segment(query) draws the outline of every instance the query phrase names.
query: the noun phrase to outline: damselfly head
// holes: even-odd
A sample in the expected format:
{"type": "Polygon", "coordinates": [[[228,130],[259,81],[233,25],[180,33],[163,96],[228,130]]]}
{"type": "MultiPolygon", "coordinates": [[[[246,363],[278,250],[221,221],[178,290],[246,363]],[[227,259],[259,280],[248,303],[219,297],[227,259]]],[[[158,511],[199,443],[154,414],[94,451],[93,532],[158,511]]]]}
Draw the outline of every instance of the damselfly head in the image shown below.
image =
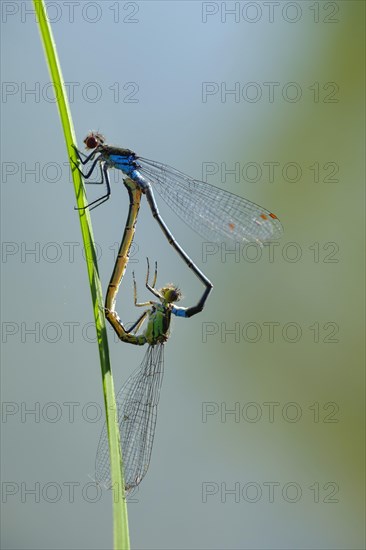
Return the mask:
{"type": "Polygon", "coordinates": [[[90,132],[86,137],[84,140],[85,148],[88,149],[94,149],[100,145],[104,145],[105,139],[103,135],[97,132],[90,132]]]}
{"type": "Polygon", "coordinates": [[[171,303],[178,302],[182,298],[182,294],[179,288],[173,285],[173,284],[169,284],[162,288],[161,288],[159,292],[163,297],[166,302],[171,303]]]}

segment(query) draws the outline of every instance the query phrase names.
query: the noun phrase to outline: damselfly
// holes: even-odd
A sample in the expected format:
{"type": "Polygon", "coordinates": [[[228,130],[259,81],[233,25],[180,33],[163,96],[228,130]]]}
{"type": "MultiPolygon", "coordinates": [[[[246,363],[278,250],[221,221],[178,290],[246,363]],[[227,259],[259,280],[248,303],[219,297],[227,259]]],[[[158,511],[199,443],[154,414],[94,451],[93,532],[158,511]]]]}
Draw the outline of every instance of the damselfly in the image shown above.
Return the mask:
{"type": "Polygon", "coordinates": [[[79,160],[84,165],[92,161],[89,171],[85,174],[75,165],[87,181],[91,176],[99,163],[101,174],[101,181],[92,183],[106,184],[107,191],[103,196],[89,203],[88,208],[95,208],[110,198],[111,190],[108,169],[113,168],[121,170],[125,178],[130,178],[146,197],[153,215],[168,240],[188,266],[203,283],[207,289],[206,299],[212,287],[212,283],[198,268],[175,239],[160,215],[153,192],[152,186],[180,218],[205,239],[214,242],[255,242],[259,244],[279,239],[284,231],[276,215],[261,207],[243,198],[204,182],[196,180],[173,168],[155,161],[138,156],[131,150],[107,145],[103,136],[96,132],[90,132],[84,140],[86,149],[93,150],[87,157],[75,148],[79,160]]]}
{"type": "MultiPolygon", "coordinates": [[[[205,289],[197,305],[187,308],[174,306],[181,296],[180,291],[172,285],[168,285],[159,290],[155,288],[157,276],[157,265],[155,265],[155,274],[151,287],[149,283],[149,262],[146,279],[146,287],[158,298],[159,302],[146,302],[141,304],[137,302],[137,291],[134,275],[134,301],[136,306],[150,306],[127,331],[115,309],[117,294],[127,266],[130,248],[133,240],[140,204],[142,191],[132,179],[126,177],[124,182],[130,197],[129,211],[120,247],[106,295],[105,310],[106,317],[121,340],[134,345],[149,345],[142,363],[135,373],[130,377],[117,395],[118,418],[123,455],[126,491],[129,491],[138,485],[148,469],[153,443],[157,411],[163,372],[163,346],[169,335],[171,314],[188,318],[201,311],[211,287],[205,289]],[[148,320],[145,332],[140,335],[135,335],[147,318],[148,320]]],[[[106,426],[101,435],[96,458],[96,481],[110,486],[109,452],[106,426]]]]}
{"type": "MultiPolygon", "coordinates": [[[[127,331],[124,327],[121,320],[114,314],[118,320],[119,329],[118,334],[121,340],[136,345],[149,345],[142,362],[138,369],[133,373],[119,392],[116,397],[120,435],[124,466],[125,488],[127,492],[139,484],[147,472],[150,461],[155,431],[157,412],[164,367],[164,345],[169,336],[170,323],[172,314],[183,317],[189,317],[196,313],[196,307],[190,308],[179,307],[174,304],[181,299],[181,294],[178,288],[170,284],[158,290],[155,288],[157,277],[157,264],[155,264],[155,272],[152,284],[149,284],[149,261],[147,267],[146,288],[159,300],[137,303],[137,291],[135,278],[133,273],[134,295],[134,302],[137,307],[149,307],[127,331]],[[147,329],[140,335],[135,334],[147,318],[147,329]]],[[[96,481],[110,487],[109,449],[106,426],[104,426],[99,442],[96,459],[96,481]]]]}

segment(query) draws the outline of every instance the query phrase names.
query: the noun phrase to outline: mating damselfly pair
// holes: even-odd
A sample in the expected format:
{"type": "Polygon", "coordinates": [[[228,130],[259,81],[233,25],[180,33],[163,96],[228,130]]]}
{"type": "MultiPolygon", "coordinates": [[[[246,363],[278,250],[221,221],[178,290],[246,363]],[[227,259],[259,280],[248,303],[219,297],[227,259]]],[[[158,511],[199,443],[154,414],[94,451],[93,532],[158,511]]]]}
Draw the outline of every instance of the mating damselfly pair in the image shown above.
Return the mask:
{"type": "MultiPolygon", "coordinates": [[[[107,145],[103,136],[96,132],[90,132],[84,141],[85,147],[92,152],[86,156],[76,149],[77,156],[82,165],[93,162],[85,175],[75,163],[87,183],[104,184],[107,190],[101,197],[89,203],[86,208],[93,209],[109,199],[111,192],[110,180],[108,171],[112,168],[121,170],[130,199],[128,216],[121,244],[107,292],[105,304],[106,317],[121,340],[136,345],[149,344],[148,349],[139,368],[128,380],[117,395],[118,417],[124,462],[125,483],[127,492],[137,486],[145,475],[149,465],[155,430],[157,408],[163,373],[163,346],[168,338],[171,314],[188,318],[202,311],[213,285],[178,243],[160,215],[154,195],[153,188],[185,223],[205,239],[214,242],[254,242],[260,244],[279,239],[284,231],[276,215],[250,201],[209,184],[192,178],[170,166],[138,156],[132,150],[107,145]],[[142,195],[145,195],[153,216],[158,223],[168,241],[188,266],[204,285],[204,290],[197,304],[187,308],[175,306],[181,294],[174,286],[168,285],[158,291],[155,287],[157,275],[156,267],[153,284],[149,285],[149,264],[146,280],[146,288],[160,300],[137,303],[135,278],[134,283],[134,296],[135,306],[150,306],[127,331],[115,309],[117,293],[127,266],[130,248],[132,243],[142,195]],[[97,182],[88,182],[98,165],[100,169],[101,179],[97,182]],[[140,335],[135,335],[147,318],[147,329],[140,335]]],[[[104,427],[99,443],[96,461],[96,479],[107,486],[110,482],[107,433],[104,427]]]]}

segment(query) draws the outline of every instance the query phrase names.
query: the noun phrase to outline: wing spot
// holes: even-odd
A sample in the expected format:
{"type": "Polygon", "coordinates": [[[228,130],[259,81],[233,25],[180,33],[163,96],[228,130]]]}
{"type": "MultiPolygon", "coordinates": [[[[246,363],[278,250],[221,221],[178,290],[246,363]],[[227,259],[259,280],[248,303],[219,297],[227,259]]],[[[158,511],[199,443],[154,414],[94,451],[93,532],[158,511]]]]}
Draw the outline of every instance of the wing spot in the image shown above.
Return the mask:
{"type": "Polygon", "coordinates": [[[272,213],[269,214],[272,219],[278,219],[276,215],[272,213]]]}
{"type": "Polygon", "coordinates": [[[266,215],[265,214],[261,214],[260,216],[263,220],[267,220],[268,219],[266,215]]]}
{"type": "Polygon", "coordinates": [[[235,225],[234,223],[230,223],[228,224],[230,231],[233,231],[235,229],[235,225]]]}

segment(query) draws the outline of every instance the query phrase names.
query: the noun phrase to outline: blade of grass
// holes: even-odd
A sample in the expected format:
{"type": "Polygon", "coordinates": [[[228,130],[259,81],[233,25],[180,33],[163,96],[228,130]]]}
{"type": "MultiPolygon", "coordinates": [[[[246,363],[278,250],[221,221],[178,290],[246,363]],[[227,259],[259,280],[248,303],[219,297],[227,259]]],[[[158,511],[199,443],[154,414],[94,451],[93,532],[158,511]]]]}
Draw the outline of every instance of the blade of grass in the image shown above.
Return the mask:
{"type": "MultiPolygon", "coordinates": [[[[111,369],[105,319],[103,312],[103,299],[97,264],[97,259],[90,217],[88,210],[79,210],[81,231],[84,245],[88,276],[93,305],[102,375],[108,434],[110,448],[111,476],[113,491],[114,548],[120,550],[126,550],[130,549],[127,509],[124,487],[123,471],[118,424],[116,420],[116,408],[114,387],[111,369]]],[[[77,160],[72,144],[76,144],[75,134],[60,65],[52,32],[45,8],[44,0],[33,0],[39,28],[54,89],[67,148],[68,157],[77,160]]],[[[79,172],[71,167],[77,203],[79,209],[85,207],[86,201],[83,183],[79,172]]]]}

